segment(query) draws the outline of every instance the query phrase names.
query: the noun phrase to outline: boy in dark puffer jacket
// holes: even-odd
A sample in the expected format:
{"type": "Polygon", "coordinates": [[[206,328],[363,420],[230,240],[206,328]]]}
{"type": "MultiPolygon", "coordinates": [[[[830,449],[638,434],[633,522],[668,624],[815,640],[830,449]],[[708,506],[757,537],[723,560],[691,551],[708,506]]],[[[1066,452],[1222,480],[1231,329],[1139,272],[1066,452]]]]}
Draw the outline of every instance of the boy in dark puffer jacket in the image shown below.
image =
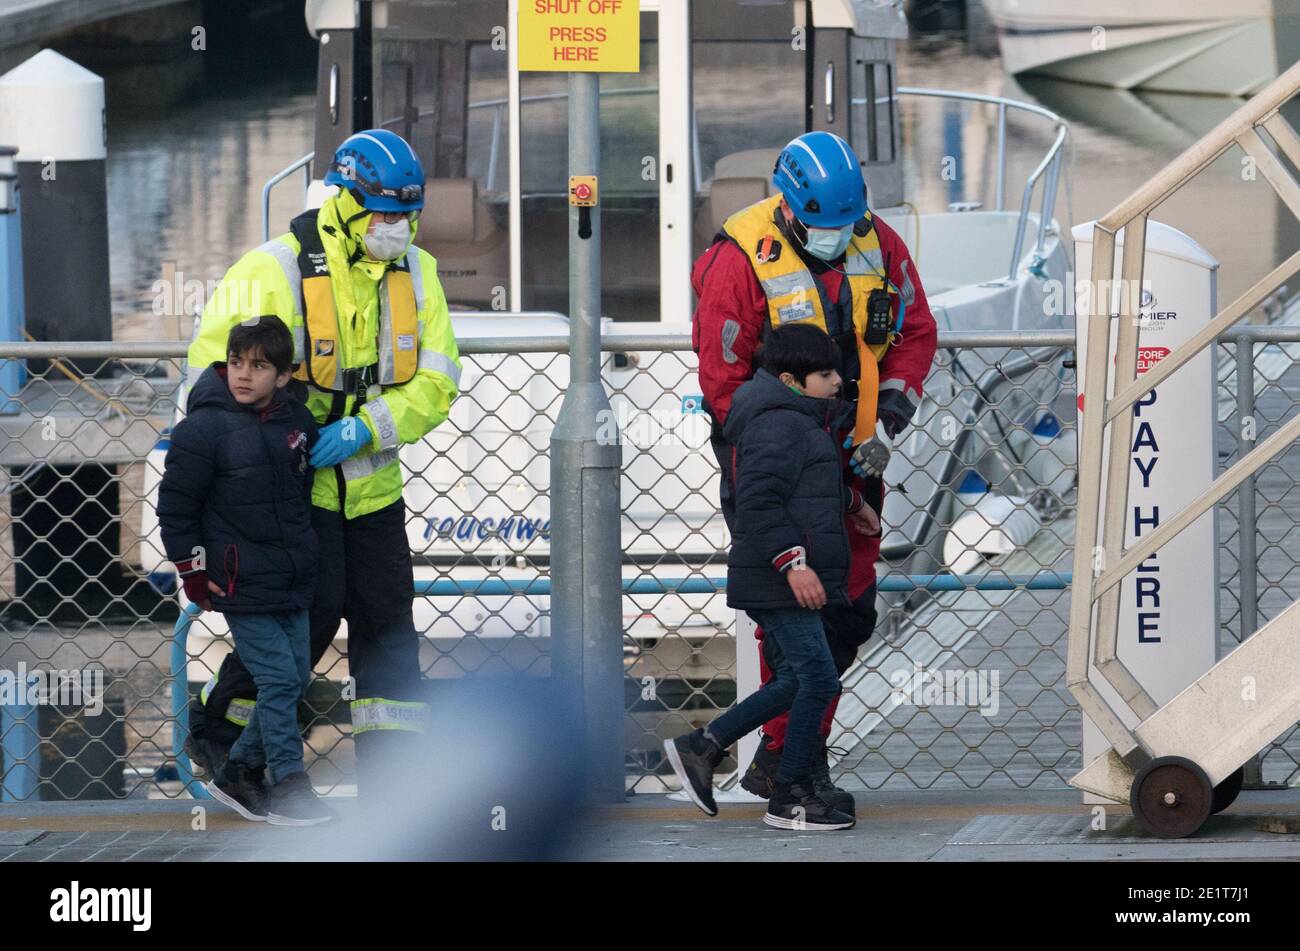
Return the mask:
{"type": "Polygon", "coordinates": [[[165,552],[176,565],[188,598],[204,610],[224,612],[239,656],[260,690],[255,711],[224,765],[207,787],[212,796],[248,819],[280,825],[316,825],[333,817],[316,796],[304,768],[302,742],[297,723],[297,704],[310,679],[308,609],[313,596],[319,552],[311,521],[310,498],[313,476],[307,457],[318,430],[310,412],[288,392],[292,370],[293,344],[289,329],[275,316],[264,316],[235,327],[229,335],[227,361],[207,368],[192,388],[185,418],[173,429],[159,493],[158,515],[165,552]],[[267,796],[261,776],[268,765],[273,783],[267,796]]]}
{"type": "Polygon", "coordinates": [[[712,772],[728,746],[774,717],[790,711],[784,751],[764,822],[778,828],[815,831],[852,828],[855,818],[834,808],[815,793],[810,777],[823,713],[841,687],[819,612],[827,603],[848,605],[847,580],[851,552],[844,517],[848,511],[855,529],[869,535],[879,533],[879,521],[860,495],[845,484],[841,448],[834,434],[852,427],[853,406],[836,398],[841,385],[836,344],[821,329],[804,323],[770,331],[763,345],[763,369],[737,390],[725,424],[726,441],[737,448],[735,529],[728,563],[727,604],[746,611],[773,642],[769,649],[776,676],[707,727],[665,742],[665,752],[689,797],[709,815],[718,813],[712,792],[712,772]]]}

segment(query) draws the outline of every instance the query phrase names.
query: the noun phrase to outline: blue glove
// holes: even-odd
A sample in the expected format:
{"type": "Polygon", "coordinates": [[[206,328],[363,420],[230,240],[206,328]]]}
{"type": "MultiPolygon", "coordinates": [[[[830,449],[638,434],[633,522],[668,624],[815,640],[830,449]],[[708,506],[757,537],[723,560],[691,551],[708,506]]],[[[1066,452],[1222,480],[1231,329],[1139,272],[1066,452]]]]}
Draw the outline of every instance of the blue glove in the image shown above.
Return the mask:
{"type": "Polygon", "coordinates": [[[323,469],[335,466],[353,456],[372,441],[372,435],[363,418],[356,416],[338,420],[322,428],[310,455],[310,463],[314,468],[323,469]]]}

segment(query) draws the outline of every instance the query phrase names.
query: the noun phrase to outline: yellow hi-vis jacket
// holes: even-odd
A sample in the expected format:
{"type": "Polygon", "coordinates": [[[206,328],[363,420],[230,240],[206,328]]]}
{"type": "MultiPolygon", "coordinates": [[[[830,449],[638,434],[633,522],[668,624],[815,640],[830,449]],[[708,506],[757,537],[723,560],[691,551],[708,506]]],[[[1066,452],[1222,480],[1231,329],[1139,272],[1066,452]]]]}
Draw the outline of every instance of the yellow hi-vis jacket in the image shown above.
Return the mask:
{"type": "Polygon", "coordinates": [[[228,333],[242,320],[274,313],[291,329],[298,379],[309,379],[307,407],[321,424],[341,416],[360,415],[372,434],[372,443],[334,469],[316,472],[311,503],[353,518],[374,512],[400,499],[403,485],[397,447],[420,440],[448,417],[451,402],[458,396],[461,363],[435,258],[412,244],[403,258],[387,264],[361,259],[350,265],[342,218],[330,196],[315,217],[319,249],[314,257],[293,232],[311,237],[308,215],[296,219],[292,230],[247,253],[229,269],[206,306],[188,354],[190,384],[209,364],[226,359],[228,333]],[[354,372],[364,369],[373,380],[359,409],[354,372]]]}
{"type": "MultiPolygon", "coordinates": [[[[748,256],[767,299],[772,328],[798,322],[810,322],[829,333],[821,286],[796,252],[779,253],[781,246],[787,243],[774,221],[783,196],[777,194],[738,211],[724,222],[723,231],[748,256]]],[[[852,305],[852,322],[857,343],[860,368],[855,441],[860,442],[870,438],[875,429],[879,382],[879,364],[895,336],[891,330],[887,342],[870,346],[865,341],[868,319],[867,301],[873,289],[890,289],[877,233],[873,227],[865,236],[854,235],[845,253],[844,272],[849,285],[852,305]]]]}

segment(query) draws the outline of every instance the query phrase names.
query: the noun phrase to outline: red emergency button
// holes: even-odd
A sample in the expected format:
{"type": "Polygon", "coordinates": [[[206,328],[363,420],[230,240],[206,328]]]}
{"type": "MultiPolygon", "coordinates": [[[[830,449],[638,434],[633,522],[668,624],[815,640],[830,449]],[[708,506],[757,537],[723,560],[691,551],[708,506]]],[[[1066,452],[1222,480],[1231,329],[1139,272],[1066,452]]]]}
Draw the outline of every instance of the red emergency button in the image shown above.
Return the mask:
{"type": "Polygon", "coordinates": [[[571,176],[569,181],[570,189],[570,205],[580,207],[595,207],[598,203],[598,180],[596,176],[571,176]]]}

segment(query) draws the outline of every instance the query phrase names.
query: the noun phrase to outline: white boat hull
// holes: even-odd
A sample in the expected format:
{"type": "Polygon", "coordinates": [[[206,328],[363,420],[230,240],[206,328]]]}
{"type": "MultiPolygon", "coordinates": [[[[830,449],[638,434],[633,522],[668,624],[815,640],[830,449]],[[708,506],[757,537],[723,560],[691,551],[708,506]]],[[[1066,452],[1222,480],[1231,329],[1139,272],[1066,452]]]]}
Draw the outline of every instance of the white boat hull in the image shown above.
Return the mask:
{"type": "Polygon", "coordinates": [[[1154,2],[1137,5],[1119,0],[1105,0],[1082,7],[1064,0],[984,0],[997,29],[1005,68],[1012,74],[1031,73],[1115,88],[1250,97],[1293,62],[1295,50],[1288,51],[1286,35],[1293,30],[1300,8],[1293,0],[1249,0],[1227,6],[1196,0],[1154,2]],[[1279,31],[1277,17],[1287,17],[1288,28],[1279,31]]]}

